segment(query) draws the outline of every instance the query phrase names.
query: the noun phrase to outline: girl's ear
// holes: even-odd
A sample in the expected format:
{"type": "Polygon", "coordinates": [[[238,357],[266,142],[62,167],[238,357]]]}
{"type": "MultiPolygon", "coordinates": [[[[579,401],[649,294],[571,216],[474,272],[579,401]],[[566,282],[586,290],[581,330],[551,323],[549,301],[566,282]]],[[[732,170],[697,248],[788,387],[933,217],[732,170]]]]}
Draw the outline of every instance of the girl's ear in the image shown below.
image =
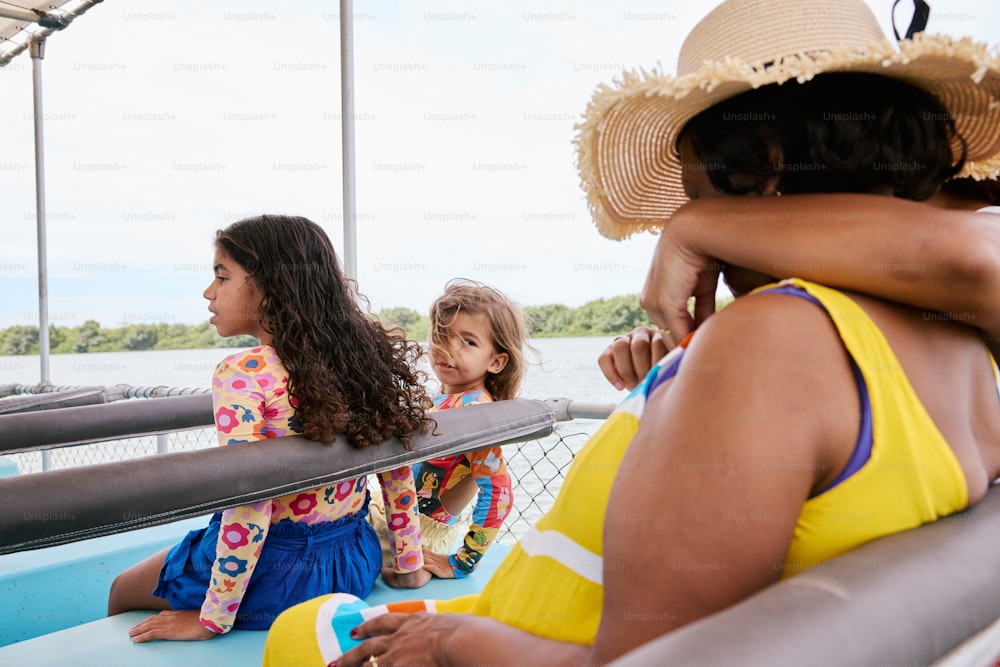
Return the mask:
{"type": "Polygon", "coordinates": [[[501,373],[508,363],[509,357],[507,353],[497,353],[492,359],[487,369],[488,373],[496,374],[501,373]]]}

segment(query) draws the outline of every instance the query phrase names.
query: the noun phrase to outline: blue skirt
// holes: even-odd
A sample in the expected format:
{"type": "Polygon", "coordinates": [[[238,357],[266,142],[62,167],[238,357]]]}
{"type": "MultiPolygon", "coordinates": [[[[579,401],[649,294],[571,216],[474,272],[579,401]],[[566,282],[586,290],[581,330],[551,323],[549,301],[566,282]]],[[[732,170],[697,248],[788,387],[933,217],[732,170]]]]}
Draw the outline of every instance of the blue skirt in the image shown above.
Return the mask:
{"type": "MultiPolygon", "coordinates": [[[[364,599],[369,595],[380,572],[382,555],[378,537],[362,511],[334,522],[309,525],[286,520],[271,525],[234,622],[234,629],[268,630],[277,615],[291,606],[318,596],[338,592],[349,593],[364,599]]],[[[200,609],[205,599],[215,561],[221,514],[216,513],[206,528],[190,531],[185,538],[168,552],[152,595],[165,599],[173,610],[200,609]]]]}

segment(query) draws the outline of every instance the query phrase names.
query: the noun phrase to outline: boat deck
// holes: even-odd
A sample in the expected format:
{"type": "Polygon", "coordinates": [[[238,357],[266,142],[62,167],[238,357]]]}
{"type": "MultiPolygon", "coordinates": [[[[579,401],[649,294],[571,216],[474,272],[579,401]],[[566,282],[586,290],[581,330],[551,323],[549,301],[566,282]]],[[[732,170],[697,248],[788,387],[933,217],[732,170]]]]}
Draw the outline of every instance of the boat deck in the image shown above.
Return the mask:
{"type": "MultiPolygon", "coordinates": [[[[158,550],[176,543],[187,530],[205,525],[208,516],[55,547],[0,556],[0,617],[5,618],[0,636],[0,665],[68,665],[103,667],[110,665],[142,665],[146,667],[221,664],[237,667],[261,665],[266,631],[234,631],[206,642],[153,642],[134,645],[128,638],[127,630],[151,612],[135,611],[112,617],[105,617],[109,585],[118,572],[158,550]]],[[[371,606],[404,599],[446,599],[479,592],[510,548],[498,543],[489,550],[474,575],[462,580],[434,579],[423,588],[411,590],[391,589],[379,579],[367,600],[371,606]]]]}

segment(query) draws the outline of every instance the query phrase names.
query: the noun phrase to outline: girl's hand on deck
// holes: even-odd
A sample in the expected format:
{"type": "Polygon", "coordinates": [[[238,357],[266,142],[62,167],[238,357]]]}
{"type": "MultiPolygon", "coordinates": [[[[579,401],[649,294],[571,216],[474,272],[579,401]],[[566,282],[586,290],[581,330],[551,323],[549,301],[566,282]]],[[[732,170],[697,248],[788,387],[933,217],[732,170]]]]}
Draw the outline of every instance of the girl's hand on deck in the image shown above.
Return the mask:
{"type": "Polygon", "coordinates": [[[436,577],[454,579],[455,575],[450,563],[449,556],[435,553],[425,550],[423,551],[424,569],[436,577]]]}
{"type": "Polygon", "coordinates": [[[129,635],[133,642],[140,643],[155,640],[207,640],[215,637],[216,633],[203,626],[200,620],[200,610],[185,610],[179,611],[167,610],[145,619],[129,630],[129,635]]]}
{"type": "Polygon", "coordinates": [[[404,589],[413,589],[422,587],[431,580],[432,575],[429,571],[422,569],[413,572],[405,573],[397,573],[392,568],[382,567],[382,577],[386,584],[393,588],[404,589]]]}

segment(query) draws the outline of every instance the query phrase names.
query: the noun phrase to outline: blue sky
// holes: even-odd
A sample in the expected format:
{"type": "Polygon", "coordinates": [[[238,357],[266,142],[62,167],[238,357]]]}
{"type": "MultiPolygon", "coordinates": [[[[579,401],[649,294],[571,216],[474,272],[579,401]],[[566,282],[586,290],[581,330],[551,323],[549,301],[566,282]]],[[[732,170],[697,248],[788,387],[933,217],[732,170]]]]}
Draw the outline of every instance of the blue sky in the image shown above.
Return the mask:
{"type": "MultiPolygon", "coordinates": [[[[210,279],[213,231],[243,216],[266,212],[302,214],[321,223],[342,251],[338,2],[311,0],[294,2],[106,0],[48,42],[43,68],[47,184],[50,322],[71,327],[93,318],[106,327],[134,323],[199,323],[208,318],[201,292],[210,279]]],[[[461,276],[489,282],[526,306],[560,302],[574,307],[592,299],[639,291],[656,238],[647,234],[624,242],[607,241],[594,230],[580,189],[572,149],[573,126],[595,87],[628,68],[660,66],[673,72],[678,48],[688,29],[717,2],[645,1],[507,2],[410,1],[355,2],[359,285],[376,310],[400,305],[423,312],[448,279],[461,276]]],[[[0,327],[38,322],[30,59],[24,54],[0,71],[0,231],[0,284],[4,297],[0,327]]],[[[1000,25],[1000,12],[991,0],[932,0],[932,30],[988,40],[987,27],[1000,25]]],[[[888,34],[891,0],[868,0],[888,34]]]]}

